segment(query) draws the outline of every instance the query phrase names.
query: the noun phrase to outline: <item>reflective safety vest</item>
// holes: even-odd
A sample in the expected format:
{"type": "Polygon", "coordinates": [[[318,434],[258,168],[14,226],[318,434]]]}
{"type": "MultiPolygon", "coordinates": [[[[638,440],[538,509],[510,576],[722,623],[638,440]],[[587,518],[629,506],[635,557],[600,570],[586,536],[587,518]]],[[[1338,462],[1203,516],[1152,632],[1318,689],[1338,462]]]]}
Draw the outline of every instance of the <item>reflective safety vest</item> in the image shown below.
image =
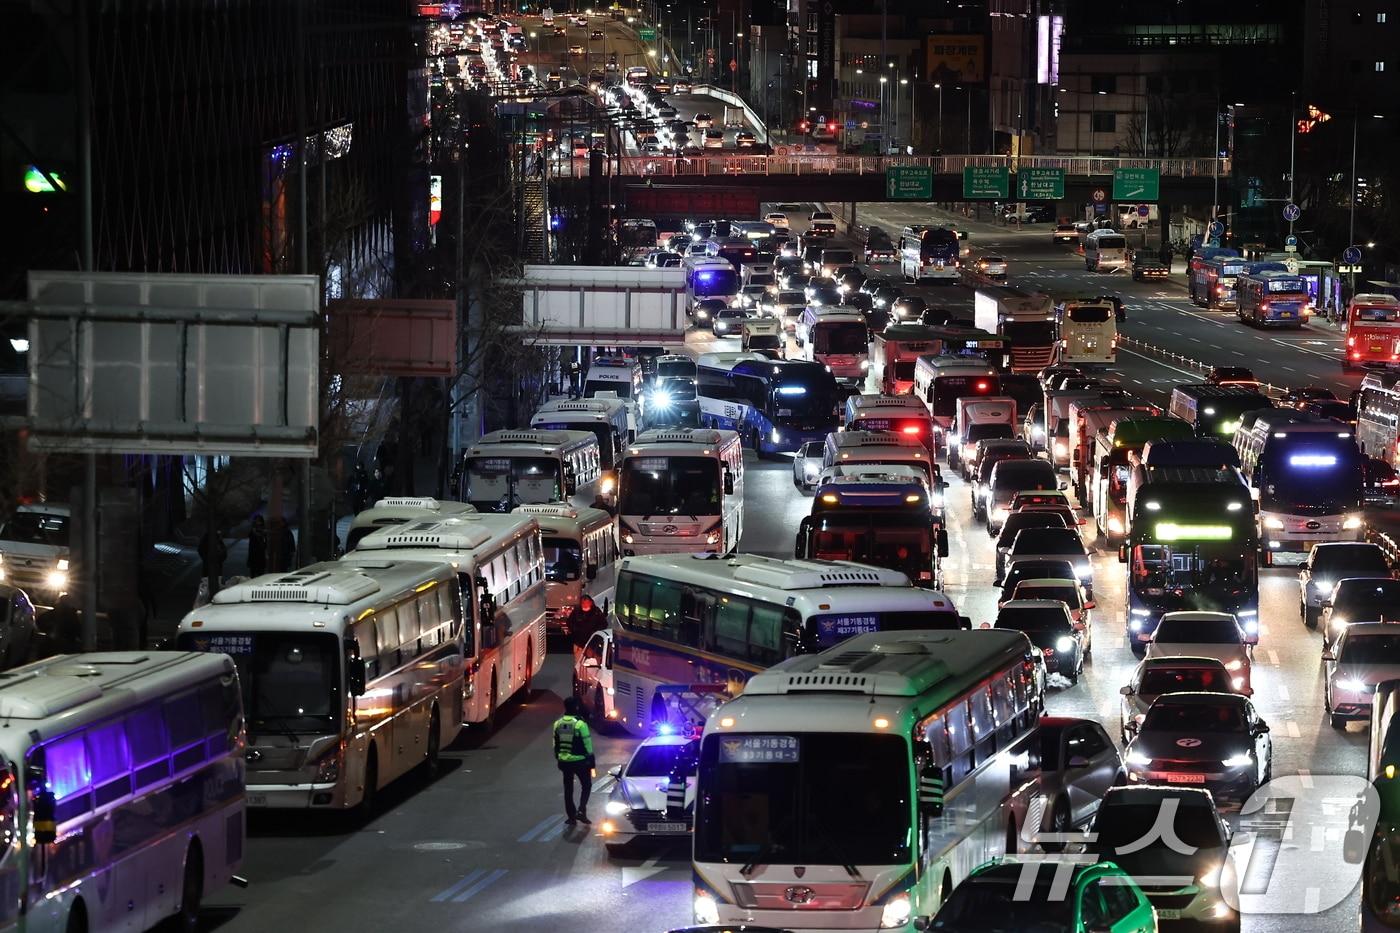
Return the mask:
{"type": "Polygon", "coordinates": [[[564,763],[582,762],[593,755],[590,730],[586,722],[568,714],[557,719],[553,726],[554,749],[557,760],[564,763]]]}

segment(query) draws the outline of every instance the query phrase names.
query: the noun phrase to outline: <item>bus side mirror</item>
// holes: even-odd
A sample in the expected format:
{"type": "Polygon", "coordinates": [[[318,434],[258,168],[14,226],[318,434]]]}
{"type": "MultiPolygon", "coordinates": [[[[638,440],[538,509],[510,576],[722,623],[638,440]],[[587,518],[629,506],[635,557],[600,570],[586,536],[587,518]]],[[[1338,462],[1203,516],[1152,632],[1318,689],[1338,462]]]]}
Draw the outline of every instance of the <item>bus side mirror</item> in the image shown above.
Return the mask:
{"type": "Polygon", "coordinates": [[[356,697],[362,696],[366,693],[367,667],[365,660],[357,657],[348,659],[346,668],[347,690],[350,695],[356,697]]]}
{"type": "Polygon", "coordinates": [[[734,477],[732,471],[726,468],[724,472],[723,490],[726,495],[733,495],[735,491],[734,477]]]}
{"type": "Polygon", "coordinates": [[[36,844],[43,845],[52,843],[56,841],[56,801],[55,794],[50,790],[45,789],[34,793],[32,803],[32,821],[34,837],[36,844]]]}
{"type": "Polygon", "coordinates": [[[1127,545],[1120,545],[1118,552],[1118,561],[1121,563],[1127,563],[1127,545]]]}
{"type": "Polygon", "coordinates": [[[938,554],[940,558],[948,558],[950,551],[948,534],[946,529],[940,527],[937,533],[937,540],[938,554]]]}
{"type": "Polygon", "coordinates": [[[944,797],[945,787],[942,769],[930,763],[921,773],[919,783],[919,808],[922,815],[927,818],[938,818],[942,816],[944,811],[944,797]]]}

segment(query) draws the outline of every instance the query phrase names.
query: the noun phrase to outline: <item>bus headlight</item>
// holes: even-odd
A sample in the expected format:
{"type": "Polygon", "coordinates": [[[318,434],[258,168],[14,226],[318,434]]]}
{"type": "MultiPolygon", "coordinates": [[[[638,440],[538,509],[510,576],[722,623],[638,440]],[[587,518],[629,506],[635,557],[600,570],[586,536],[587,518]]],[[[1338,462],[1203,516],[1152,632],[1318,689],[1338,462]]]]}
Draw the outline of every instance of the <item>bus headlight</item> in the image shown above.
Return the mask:
{"type": "Polygon", "coordinates": [[[1057,441],[1054,446],[1055,455],[1058,457],[1068,457],[1068,448],[1066,443],[1061,441],[1057,441]]]}
{"type": "Polygon", "coordinates": [[[1363,681],[1352,678],[1341,678],[1336,683],[1336,688],[1341,691],[1351,693],[1364,693],[1367,689],[1367,684],[1363,681]]]}
{"type": "Polygon", "coordinates": [[[45,580],[47,589],[58,591],[67,589],[69,581],[69,575],[66,569],[67,561],[60,561],[60,569],[51,570],[46,576],[45,580]]]}
{"type": "Polygon", "coordinates": [[[1271,516],[1263,519],[1263,527],[1272,530],[1282,530],[1285,526],[1283,520],[1276,517],[1271,516]]]}
{"type": "Polygon", "coordinates": [[[694,897],[693,906],[694,917],[697,924],[717,924],[719,920],[718,906],[714,897],[705,893],[697,892],[694,897]]]}
{"type": "Polygon", "coordinates": [[[901,893],[893,898],[884,905],[880,923],[882,929],[900,928],[905,926],[909,923],[912,913],[912,906],[910,898],[907,893],[901,893]]]}
{"type": "Polygon", "coordinates": [[[1345,518],[1342,526],[1344,530],[1355,530],[1361,528],[1363,521],[1362,516],[1358,515],[1350,515],[1345,518]]]}
{"type": "Polygon", "coordinates": [[[616,490],[616,478],[610,473],[604,473],[599,482],[599,492],[603,495],[610,495],[616,490]]]}
{"type": "Polygon", "coordinates": [[[1135,750],[1128,753],[1125,757],[1125,762],[1133,767],[1144,768],[1150,766],[1152,760],[1148,756],[1135,750]]]}
{"type": "Polygon", "coordinates": [[[706,535],[706,545],[715,545],[719,543],[720,539],[720,533],[717,531],[712,531],[706,535]]]}

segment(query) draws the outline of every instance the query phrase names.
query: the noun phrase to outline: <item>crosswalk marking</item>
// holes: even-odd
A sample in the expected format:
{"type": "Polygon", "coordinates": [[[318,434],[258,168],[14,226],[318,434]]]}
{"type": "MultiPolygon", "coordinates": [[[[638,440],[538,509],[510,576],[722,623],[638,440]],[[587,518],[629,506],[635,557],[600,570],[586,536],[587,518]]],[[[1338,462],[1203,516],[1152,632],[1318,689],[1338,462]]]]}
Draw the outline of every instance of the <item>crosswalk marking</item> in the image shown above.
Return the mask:
{"type": "Polygon", "coordinates": [[[538,823],[524,834],[518,838],[518,842],[528,842],[535,841],[537,836],[545,832],[556,825],[562,826],[566,816],[555,814],[546,818],[538,823]]]}

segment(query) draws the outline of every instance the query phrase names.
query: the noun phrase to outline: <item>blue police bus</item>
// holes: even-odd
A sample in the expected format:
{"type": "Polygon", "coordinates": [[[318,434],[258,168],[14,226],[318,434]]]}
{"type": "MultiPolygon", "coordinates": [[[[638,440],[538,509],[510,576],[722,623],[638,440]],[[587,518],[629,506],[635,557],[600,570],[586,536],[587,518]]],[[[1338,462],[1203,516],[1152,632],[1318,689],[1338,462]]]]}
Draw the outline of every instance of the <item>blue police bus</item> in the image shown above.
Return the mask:
{"type": "Polygon", "coordinates": [[[822,364],[802,361],[773,361],[754,353],[715,353],[701,355],[697,365],[697,395],[699,399],[701,426],[736,431],[761,457],[780,452],[793,452],[807,442],[824,440],[827,434],[836,430],[841,399],[835,378],[822,364]]]}

